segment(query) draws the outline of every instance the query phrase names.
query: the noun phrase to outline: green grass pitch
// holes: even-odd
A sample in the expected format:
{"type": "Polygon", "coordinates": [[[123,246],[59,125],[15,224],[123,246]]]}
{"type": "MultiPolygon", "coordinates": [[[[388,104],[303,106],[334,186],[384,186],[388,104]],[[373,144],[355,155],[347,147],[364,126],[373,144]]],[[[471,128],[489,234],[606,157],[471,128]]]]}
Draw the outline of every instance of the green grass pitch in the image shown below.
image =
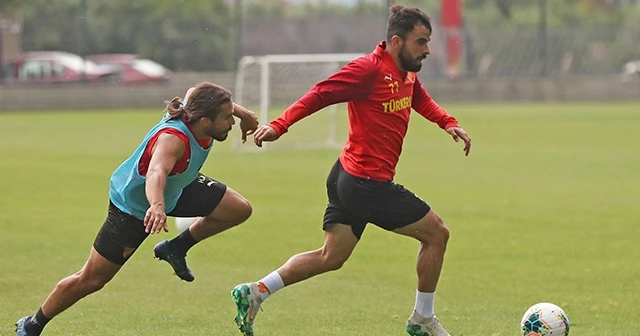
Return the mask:
{"type": "MultiPolygon", "coordinates": [[[[436,299],[436,312],[447,329],[455,336],[517,336],[521,315],[532,304],[546,300],[562,306],[569,316],[574,336],[638,335],[640,320],[640,103],[577,104],[445,105],[474,139],[470,157],[463,157],[462,147],[433,125],[414,114],[395,179],[431,204],[451,229],[452,234],[436,299]]],[[[243,194],[253,203],[254,214],[247,223],[197,245],[187,256],[197,281],[186,284],[171,274],[170,267],[151,258],[155,242],[175,236],[175,231],[150,237],[111,283],[54,319],[48,326],[45,335],[238,335],[233,319],[235,312],[229,293],[235,284],[258,279],[278,267],[293,254],[322,246],[321,220],[326,202],[324,180],[340,150],[287,150],[285,139],[267,151],[232,151],[229,141],[216,145],[203,171],[243,194]]],[[[161,116],[162,111],[132,111],[20,112],[0,114],[0,267],[0,334],[9,336],[18,317],[33,313],[60,279],[80,269],[106,213],[109,176],[161,116]]],[[[256,335],[403,335],[404,324],[413,307],[416,281],[415,264],[418,242],[369,226],[352,257],[342,269],[281,290],[264,304],[255,326],[256,335]]],[[[326,131],[326,124],[314,116],[293,127],[286,138],[326,131]]]]}

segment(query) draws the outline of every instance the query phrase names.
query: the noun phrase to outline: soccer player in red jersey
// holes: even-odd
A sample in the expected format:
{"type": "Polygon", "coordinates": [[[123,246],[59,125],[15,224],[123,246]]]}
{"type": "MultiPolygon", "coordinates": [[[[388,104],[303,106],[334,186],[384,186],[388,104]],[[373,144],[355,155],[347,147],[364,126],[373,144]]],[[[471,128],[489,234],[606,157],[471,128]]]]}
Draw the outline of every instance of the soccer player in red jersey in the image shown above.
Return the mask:
{"type": "Polygon", "coordinates": [[[325,239],[323,248],[294,255],[282,266],[259,281],[237,285],[231,293],[237,306],[236,322],[244,335],[253,335],[253,323],[262,302],[279,289],[326,272],[339,269],[351,254],[368,223],[396,233],[414,238],[421,242],[417,263],[418,283],[415,306],[405,329],[411,335],[449,336],[434,314],[434,297],[450,232],[439,216],[422,200],[410,191],[393,181],[396,167],[406,133],[411,109],[439,126],[452,136],[455,141],[463,140],[465,156],[469,154],[472,141],[455,119],[437,104],[424,89],[415,73],[421,69],[423,60],[430,54],[429,43],[432,31],[429,17],[419,9],[396,5],[391,8],[386,40],[381,42],[372,53],[354,60],[326,80],[319,82],[305,95],[293,104],[279,117],[255,131],[254,140],[259,147],[265,141],[274,141],[287,132],[288,128],[301,119],[329,105],[348,101],[349,129],[348,140],[339,158],[330,172],[327,181],[328,205],[325,212],[323,225],[325,239]]]}

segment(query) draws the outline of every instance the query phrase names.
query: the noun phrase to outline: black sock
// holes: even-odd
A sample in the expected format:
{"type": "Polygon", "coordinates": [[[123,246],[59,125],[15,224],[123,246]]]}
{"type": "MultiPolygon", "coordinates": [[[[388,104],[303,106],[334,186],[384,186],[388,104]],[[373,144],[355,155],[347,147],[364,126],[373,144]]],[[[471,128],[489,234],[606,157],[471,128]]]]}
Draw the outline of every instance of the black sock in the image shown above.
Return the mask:
{"type": "Polygon", "coordinates": [[[46,325],[51,319],[45,316],[42,311],[42,308],[39,308],[35,315],[30,318],[28,323],[25,324],[25,329],[28,334],[36,336],[40,335],[46,325]]]}
{"type": "Polygon", "coordinates": [[[169,248],[179,255],[185,255],[188,250],[195,245],[198,241],[195,240],[191,234],[189,229],[186,229],[176,237],[169,241],[169,248]]]}

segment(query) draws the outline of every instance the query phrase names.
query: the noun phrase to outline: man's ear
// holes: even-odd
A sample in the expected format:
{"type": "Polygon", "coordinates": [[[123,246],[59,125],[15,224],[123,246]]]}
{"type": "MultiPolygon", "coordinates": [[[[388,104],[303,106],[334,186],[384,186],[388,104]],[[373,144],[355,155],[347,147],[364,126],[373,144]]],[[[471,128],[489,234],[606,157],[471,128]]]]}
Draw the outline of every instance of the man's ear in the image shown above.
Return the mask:
{"type": "Polygon", "coordinates": [[[395,49],[396,48],[401,45],[402,41],[403,42],[401,37],[397,35],[393,35],[391,39],[391,47],[392,45],[395,49]]]}

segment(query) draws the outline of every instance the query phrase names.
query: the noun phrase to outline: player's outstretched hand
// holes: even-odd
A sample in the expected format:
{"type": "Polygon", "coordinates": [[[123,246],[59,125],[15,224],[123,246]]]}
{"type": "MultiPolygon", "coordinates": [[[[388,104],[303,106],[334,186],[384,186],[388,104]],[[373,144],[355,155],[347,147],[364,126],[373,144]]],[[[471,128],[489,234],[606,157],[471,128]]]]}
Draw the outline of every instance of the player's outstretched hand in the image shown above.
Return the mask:
{"type": "Polygon", "coordinates": [[[240,123],[240,127],[242,135],[242,143],[246,142],[248,136],[252,134],[257,130],[259,123],[255,113],[248,111],[251,113],[246,117],[241,119],[240,123]]]}
{"type": "Polygon", "coordinates": [[[254,134],[254,140],[255,144],[259,147],[263,147],[262,146],[263,141],[269,142],[277,140],[279,136],[278,135],[277,133],[271,126],[267,125],[262,125],[254,134]]]}
{"type": "Polygon", "coordinates": [[[464,142],[464,146],[463,151],[465,152],[465,156],[468,156],[471,148],[471,139],[464,130],[460,127],[451,127],[447,129],[446,128],[446,132],[450,134],[453,137],[454,141],[458,142],[461,138],[464,142]]]}
{"type": "Polygon", "coordinates": [[[168,233],[167,219],[166,215],[164,211],[164,207],[160,206],[151,206],[146,212],[145,217],[143,223],[145,227],[145,232],[151,234],[158,233],[162,230],[168,233]]]}
{"type": "Polygon", "coordinates": [[[259,123],[257,116],[254,112],[238,104],[234,103],[234,115],[240,119],[241,139],[244,144],[246,141],[248,136],[252,134],[257,130],[259,123]]]}

